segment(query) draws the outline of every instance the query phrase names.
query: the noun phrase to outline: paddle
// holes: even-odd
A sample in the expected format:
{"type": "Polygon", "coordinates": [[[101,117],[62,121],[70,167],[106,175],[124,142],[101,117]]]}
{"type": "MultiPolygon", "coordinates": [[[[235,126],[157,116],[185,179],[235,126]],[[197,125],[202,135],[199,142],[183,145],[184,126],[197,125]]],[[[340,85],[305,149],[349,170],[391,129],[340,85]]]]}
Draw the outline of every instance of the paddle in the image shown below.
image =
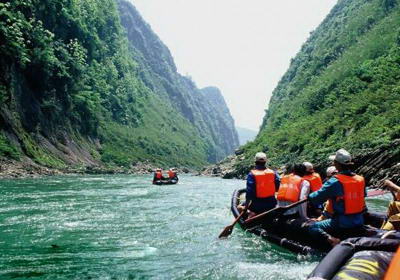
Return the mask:
{"type": "Polygon", "coordinates": [[[275,214],[275,216],[278,216],[282,214],[288,210],[297,206],[308,201],[308,198],[301,200],[290,205],[286,206],[277,207],[268,211],[262,213],[251,218],[246,220],[244,223],[247,224],[253,223],[255,221],[264,218],[273,214],[275,214]]]}
{"type": "Polygon", "coordinates": [[[245,208],[238,216],[231,225],[228,226],[224,228],[224,229],[220,234],[218,237],[219,238],[227,238],[232,232],[235,225],[244,214],[248,212],[247,211],[252,202],[253,201],[250,201],[245,208]]]}
{"type": "MultiPolygon", "coordinates": [[[[255,216],[247,220],[243,223],[248,224],[252,223],[255,221],[266,217],[270,215],[272,213],[276,215],[274,216],[278,216],[282,214],[288,210],[308,201],[308,199],[304,199],[290,205],[281,207],[277,207],[275,208],[255,216]]],[[[384,191],[377,189],[378,190],[369,191],[367,194],[368,197],[372,197],[382,195],[388,193],[384,191]]]]}

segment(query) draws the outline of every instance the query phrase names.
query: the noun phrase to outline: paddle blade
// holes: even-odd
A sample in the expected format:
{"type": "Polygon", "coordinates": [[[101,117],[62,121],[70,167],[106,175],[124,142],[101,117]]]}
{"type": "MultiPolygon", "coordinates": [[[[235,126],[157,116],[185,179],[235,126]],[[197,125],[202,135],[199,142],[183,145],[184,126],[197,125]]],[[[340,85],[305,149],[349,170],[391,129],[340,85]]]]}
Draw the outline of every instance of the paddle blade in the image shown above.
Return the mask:
{"type": "Polygon", "coordinates": [[[225,227],[223,231],[222,231],[218,237],[219,238],[226,238],[232,233],[233,227],[234,226],[230,225],[226,227],[225,227]]]}

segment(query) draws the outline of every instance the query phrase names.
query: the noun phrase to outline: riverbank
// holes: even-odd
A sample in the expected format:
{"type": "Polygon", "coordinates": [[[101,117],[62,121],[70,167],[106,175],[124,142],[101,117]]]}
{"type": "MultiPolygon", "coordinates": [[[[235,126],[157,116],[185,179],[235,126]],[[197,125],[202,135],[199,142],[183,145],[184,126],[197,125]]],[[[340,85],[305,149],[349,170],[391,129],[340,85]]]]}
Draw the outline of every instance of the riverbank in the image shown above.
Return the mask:
{"type": "MultiPolygon", "coordinates": [[[[32,178],[36,178],[46,176],[66,175],[81,174],[81,175],[86,174],[92,175],[99,174],[127,174],[144,175],[153,173],[157,166],[149,163],[137,163],[129,168],[123,167],[112,167],[96,165],[97,166],[72,166],[64,168],[51,168],[39,165],[28,159],[20,161],[5,159],[0,159],[0,179],[32,178]]],[[[193,173],[193,170],[186,168],[177,168],[178,174],[189,173],[193,173]]]]}
{"type": "MultiPolygon", "coordinates": [[[[364,176],[368,186],[380,186],[385,179],[389,179],[395,182],[400,182],[400,139],[397,139],[388,144],[372,149],[366,149],[356,152],[353,159],[355,172],[364,176]]],[[[208,166],[201,171],[201,175],[217,177],[221,177],[227,179],[235,178],[240,179],[244,179],[250,170],[251,165],[238,164],[253,156],[254,155],[245,154],[243,151],[239,150],[235,154],[216,164],[208,166]]],[[[314,162],[314,168],[323,176],[325,176],[325,170],[331,163],[326,157],[326,161],[314,162]]]]}

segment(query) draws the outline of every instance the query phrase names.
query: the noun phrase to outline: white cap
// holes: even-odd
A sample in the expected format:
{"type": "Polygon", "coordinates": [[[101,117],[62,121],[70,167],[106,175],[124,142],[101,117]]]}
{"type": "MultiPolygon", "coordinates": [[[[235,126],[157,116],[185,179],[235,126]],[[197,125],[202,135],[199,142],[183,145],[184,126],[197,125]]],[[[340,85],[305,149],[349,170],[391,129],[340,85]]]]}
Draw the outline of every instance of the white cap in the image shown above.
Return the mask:
{"type": "Polygon", "coordinates": [[[307,172],[308,171],[313,169],[313,164],[309,162],[303,162],[303,164],[306,168],[307,172]]]}
{"type": "Polygon", "coordinates": [[[327,168],[326,173],[328,177],[329,175],[329,177],[333,175],[333,174],[338,172],[335,166],[331,166],[327,168]]]}
{"type": "Polygon", "coordinates": [[[331,155],[329,158],[329,159],[345,165],[353,164],[352,159],[352,157],[350,153],[344,149],[339,149],[336,153],[335,155],[331,155]]]}
{"type": "Polygon", "coordinates": [[[266,154],[262,152],[257,152],[259,153],[256,153],[255,157],[255,161],[265,161],[266,163],[267,158],[266,154]]]}

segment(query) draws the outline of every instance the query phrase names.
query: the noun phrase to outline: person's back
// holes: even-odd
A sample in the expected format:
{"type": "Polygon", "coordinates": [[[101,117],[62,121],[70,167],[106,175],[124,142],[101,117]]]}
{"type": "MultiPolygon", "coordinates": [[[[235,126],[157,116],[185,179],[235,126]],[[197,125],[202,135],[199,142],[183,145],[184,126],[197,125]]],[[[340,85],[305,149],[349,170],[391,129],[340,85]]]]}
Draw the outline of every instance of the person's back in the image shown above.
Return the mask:
{"type": "Polygon", "coordinates": [[[349,171],[342,171],[335,175],[324,184],[320,191],[310,194],[310,199],[313,204],[329,200],[330,209],[332,221],[339,228],[353,228],[361,226],[364,224],[363,214],[365,207],[365,185],[364,178],[349,171]]]}
{"type": "Polygon", "coordinates": [[[178,178],[177,177],[177,175],[175,171],[173,170],[175,169],[170,169],[168,172],[168,177],[170,180],[178,178]]]}
{"type": "Polygon", "coordinates": [[[156,169],[156,172],[154,173],[153,180],[153,184],[164,179],[162,172],[162,170],[160,169],[156,169]]]}
{"type": "Polygon", "coordinates": [[[310,191],[313,192],[314,192],[320,189],[322,186],[323,185],[322,180],[320,176],[317,172],[314,171],[313,165],[309,162],[305,162],[302,164],[306,167],[306,171],[304,177],[303,175],[303,179],[307,180],[310,184],[310,191]]]}
{"type": "Polygon", "coordinates": [[[365,208],[365,182],[363,177],[355,174],[351,170],[352,165],[351,156],[347,151],[341,149],[337,151],[335,156],[331,156],[330,159],[334,160],[334,164],[338,171],[338,173],[326,182],[321,189],[309,195],[309,199],[312,204],[318,205],[328,200],[332,211],[331,218],[316,222],[310,228],[312,234],[320,233],[325,235],[328,234],[328,240],[331,244],[335,244],[339,241],[333,237],[346,238],[359,235],[364,224],[364,219],[363,215],[365,208]]]}
{"type": "Polygon", "coordinates": [[[246,205],[251,201],[253,202],[248,209],[256,214],[264,212],[276,207],[276,203],[275,192],[279,187],[280,179],[276,172],[266,167],[266,155],[263,153],[256,153],[256,164],[254,169],[249,173],[247,177],[246,200],[246,205]]]}
{"type": "MultiPolygon", "coordinates": [[[[300,200],[307,198],[310,191],[310,183],[302,178],[304,174],[306,169],[303,164],[296,164],[293,169],[293,173],[286,175],[281,178],[281,183],[278,192],[277,198],[279,206],[287,206],[300,200]]],[[[307,203],[303,203],[303,204],[291,209],[287,210],[283,215],[287,218],[295,218],[299,217],[307,219],[307,203]]]]}

